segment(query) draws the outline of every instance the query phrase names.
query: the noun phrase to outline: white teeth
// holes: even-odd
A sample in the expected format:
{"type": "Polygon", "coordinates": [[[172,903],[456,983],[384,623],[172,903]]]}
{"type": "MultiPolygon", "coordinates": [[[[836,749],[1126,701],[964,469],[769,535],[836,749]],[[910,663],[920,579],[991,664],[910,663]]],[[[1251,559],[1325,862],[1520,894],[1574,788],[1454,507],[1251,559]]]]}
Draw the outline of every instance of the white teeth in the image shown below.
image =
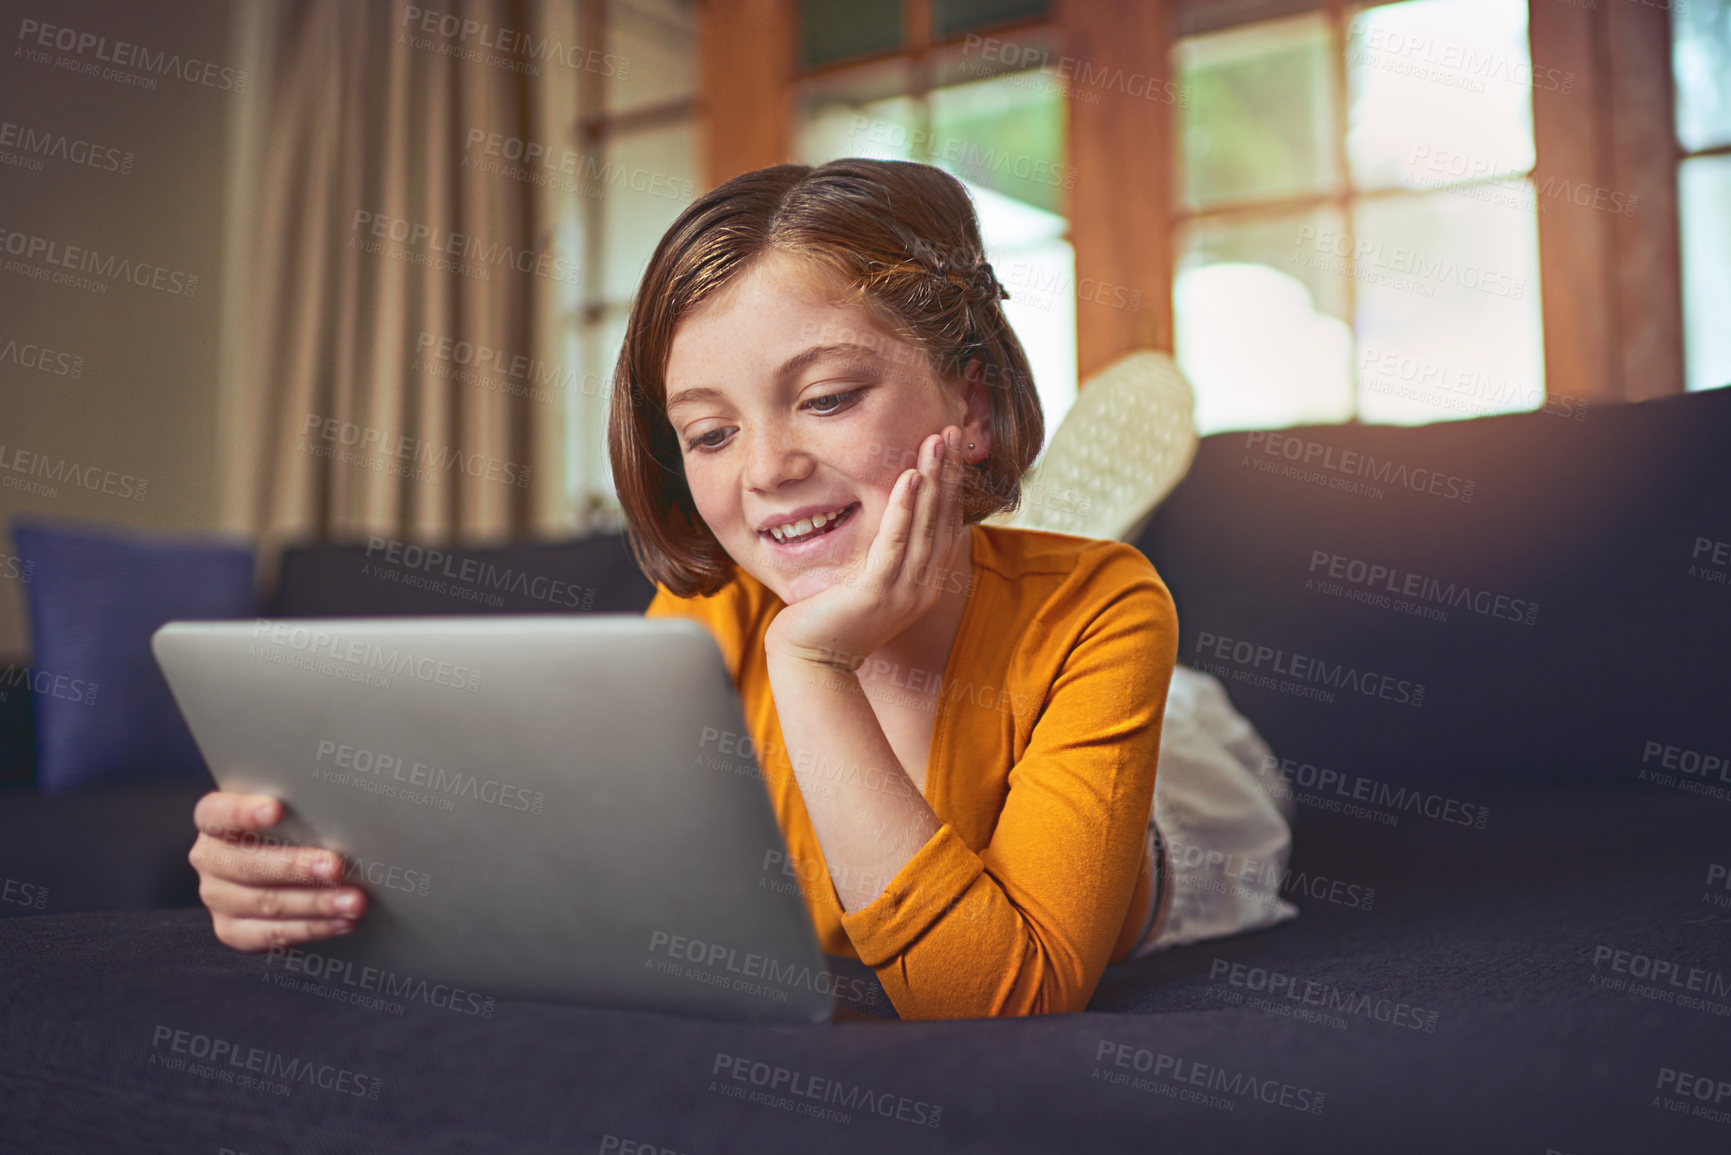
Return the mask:
{"type": "Polygon", "coordinates": [[[833,522],[839,521],[842,514],[848,507],[828,514],[819,514],[777,527],[772,527],[769,531],[778,542],[785,542],[785,539],[800,537],[810,533],[815,529],[820,529],[833,522]]]}

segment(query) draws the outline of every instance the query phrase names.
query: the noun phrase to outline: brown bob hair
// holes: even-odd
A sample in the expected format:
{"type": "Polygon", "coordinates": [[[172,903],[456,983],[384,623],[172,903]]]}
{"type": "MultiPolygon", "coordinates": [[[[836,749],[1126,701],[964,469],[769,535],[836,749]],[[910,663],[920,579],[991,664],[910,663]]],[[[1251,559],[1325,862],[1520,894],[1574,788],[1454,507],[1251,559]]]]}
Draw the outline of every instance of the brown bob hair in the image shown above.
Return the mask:
{"type": "Polygon", "coordinates": [[[609,457],[634,559],[646,575],[678,597],[712,596],[733,579],[736,565],[699,516],[688,486],[677,436],[666,415],[666,368],[678,323],[770,252],[788,253],[852,289],[838,304],[861,305],[879,326],[913,347],[949,388],[974,379],[989,387],[992,435],[988,459],[967,469],[961,501],[965,525],[1020,506],[1022,477],[1044,444],[1044,419],[1025,353],[998,304],[1006,295],[986,261],[973,206],[964,186],[944,170],[917,162],[844,158],[816,167],[785,163],[742,174],[699,196],[668,229],[654,251],[633,302],[612,385],[608,432],[609,457]]]}

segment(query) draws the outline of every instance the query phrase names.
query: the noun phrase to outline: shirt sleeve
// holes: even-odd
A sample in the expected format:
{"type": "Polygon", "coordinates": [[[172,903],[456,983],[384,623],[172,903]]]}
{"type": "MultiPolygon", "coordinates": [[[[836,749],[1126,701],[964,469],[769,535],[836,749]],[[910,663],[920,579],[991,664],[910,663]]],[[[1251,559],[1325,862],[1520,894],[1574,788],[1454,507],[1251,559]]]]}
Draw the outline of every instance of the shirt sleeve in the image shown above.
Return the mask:
{"type": "Polygon", "coordinates": [[[1122,930],[1141,867],[1168,689],[1178,656],[1178,622],[1171,595],[1150,564],[1137,554],[1141,566],[1108,591],[1094,590],[1098,612],[1085,617],[1080,629],[1041,641],[1057,648],[1068,644],[1020,761],[1009,772],[1007,797],[989,844],[976,853],[948,822],[919,849],[872,904],[841,917],[862,962],[873,967],[902,1018],[965,1018],[1080,1012],[1092,997],[1122,930]]]}

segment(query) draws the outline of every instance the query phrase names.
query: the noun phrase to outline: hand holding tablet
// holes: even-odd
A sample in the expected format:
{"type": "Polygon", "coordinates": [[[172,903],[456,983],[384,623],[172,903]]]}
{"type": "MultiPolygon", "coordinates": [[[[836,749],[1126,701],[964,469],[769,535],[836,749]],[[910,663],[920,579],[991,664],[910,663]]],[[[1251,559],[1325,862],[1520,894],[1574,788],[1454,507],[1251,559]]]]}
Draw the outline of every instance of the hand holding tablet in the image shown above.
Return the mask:
{"type": "Polygon", "coordinates": [[[270,796],[215,791],[202,797],[195,808],[193,821],[200,831],[188,859],[200,874],[200,898],[211,913],[217,939],[240,951],[255,952],[348,934],[367,907],[367,893],[357,886],[341,885],[346,866],[338,853],[316,847],[284,845],[279,837],[263,834],[282,819],[282,803],[270,796]]]}

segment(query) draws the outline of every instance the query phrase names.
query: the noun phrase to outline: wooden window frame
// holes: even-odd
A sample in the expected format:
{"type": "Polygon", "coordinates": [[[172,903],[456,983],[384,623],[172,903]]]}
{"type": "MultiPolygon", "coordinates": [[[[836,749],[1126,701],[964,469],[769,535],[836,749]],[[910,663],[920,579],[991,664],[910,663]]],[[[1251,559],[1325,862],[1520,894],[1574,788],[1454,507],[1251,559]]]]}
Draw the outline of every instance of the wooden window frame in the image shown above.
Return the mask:
{"type": "MultiPolygon", "coordinates": [[[[1062,190],[1068,240],[1075,252],[1075,283],[1090,279],[1141,291],[1141,305],[1136,311],[1078,302],[1076,339],[1078,382],[1135,348],[1172,349],[1170,242],[1166,222],[1171,127],[1163,105],[1150,101],[1066,101],[1066,163],[1078,173],[1073,188],[1062,190]],[[1154,203],[1122,194],[1127,189],[1159,189],[1154,203]],[[1145,142],[1125,148],[1126,139],[1145,142]]],[[[931,53],[964,41],[959,37],[939,44],[932,39],[930,0],[904,0],[904,48],[796,73],[798,13],[796,0],[699,0],[700,104],[704,176],[710,187],[740,173],[793,159],[793,133],[800,95],[808,87],[894,59],[906,59],[911,73],[910,96],[921,97],[932,88],[931,53]]],[[[1169,13],[1163,0],[1125,5],[1109,0],[1056,0],[1051,16],[992,25],[988,34],[1011,40],[1034,33],[1049,36],[1060,52],[1094,66],[1147,74],[1147,61],[1167,59],[1169,13]]]]}
{"type": "Polygon", "coordinates": [[[1557,198],[1540,221],[1540,268],[1548,387],[1594,402],[1634,401],[1684,392],[1680,247],[1677,193],[1678,150],[1674,123],[1669,12],[1621,0],[1601,0],[1593,10],[1549,0],[1529,0],[1529,26],[1535,60],[1576,74],[1573,94],[1534,91],[1534,116],[1540,188],[1552,178],[1638,197],[1633,216],[1617,215],[1557,198]]]}
{"type": "MultiPolygon", "coordinates": [[[[1587,8],[1552,0],[1527,0],[1533,64],[1575,74],[1572,92],[1533,90],[1536,189],[1555,179],[1638,197],[1635,215],[1619,215],[1557,199],[1539,218],[1539,270],[1547,392],[1602,404],[1679,393],[1684,389],[1677,171],[1681,158],[1674,131],[1669,12],[1663,8],[1612,0],[1587,8]]],[[[1139,289],[1143,306],[1135,311],[1077,304],[1078,381],[1138,347],[1173,351],[1173,106],[1157,100],[1066,101],[1066,161],[1077,173],[1065,207],[1078,285],[1089,279],[1139,289]]],[[[743,171],[791,160],[800,77],[795,74],[799,19],[795,0],[700,0],[698,12],[703,173],[711,186],[743,171]]],[[[1031,28],[1049,30],[1062,53],[1105,75],[1172,77],[1173,0],[1056,0],[1052,17],[993,28],[1008,37],[1031,28]]],[[[909,58],[923,92],[931,43],[929,0],[905,0],[908,45],[897,53],[811,70],[810,79],[896,56],[909,58]]]]}
{"type": "MultiPolygon", "coordinates": [[[[1536,168],[1500,171],[1483,177],[1468,177],[1432,185],[1360,185],[1355,178],[1347,141],[1350,130],[1351,78],[1349,60],[1354,5],[1348,0],[1325,0],[1304,9],[1207,30],[1207,34],[1281,20],[1320,16],[1329,39],[1332,100],[1330,134],[1338,185],[1334,190],[1228,200],[1204,208],[1186,209],[1175,199],[1169,215],[1172,231],[1192,222],[1228,222],[1237,224],[1288,218],[1299,212],[1329,210],[1337,213],[1348,235],[1358,235],[1356,210],[1365,203],[1423,198],[1478,185],[1514,181],[1536,181],[1536,168]]],[[[1347,271],[1341,282],[1343,318],[1355,348],[1361,345],[1357,324],[1359,292],[1355,254],[1351,249],[1341,259],[1347,271]]],[[[1359,424],[1362,396],[1356,380],[1351,392],[1351,415],[1342,424],[1359,424]]],[[[1359,8],[1389,6],[1401,0],[1377,0],[1359,8]]]]}
{"type": "MultiPolygon", "coordinates": [[[[584,170],[607,163],[610,144],[635,132],[691,124],[702,140],[705,134],[700,120],[703,92],[663,99],[620,110],[607,109],[608,78],[601,70],[589,68],[577,70],[577,116],[568,129],[584,170]]],[[[585,259],[577,305],[565,317],[568,332],[580,343],[591,340],[597,327],[605,323],[609,313],[629,309],[630,299],[611,299],[606,292],[606,265],[601,259],[585,259]]],[[[567,510],[558,516],[561,524],[575,523],[586,530],[614,531],[624,526],[623,512],[611,488],[570,488],[568,479],[559,484],[567,491],[567,510]]],[[[599,240],[607,226],[608,200],[605,188],[602,196],[578,195],[574,216],[587,255],[601,252],[599,240]]],[[[610,10],[617,0],[581,4],[578,10],[578,42],[587,45],[608,45],[610,10]]],[[[554,437],[570,438],[571,406],[583,403],[568,396],[554,437]]],[[[572,464],[568,456],[563,465],[568,472],[572,464]]]]}

